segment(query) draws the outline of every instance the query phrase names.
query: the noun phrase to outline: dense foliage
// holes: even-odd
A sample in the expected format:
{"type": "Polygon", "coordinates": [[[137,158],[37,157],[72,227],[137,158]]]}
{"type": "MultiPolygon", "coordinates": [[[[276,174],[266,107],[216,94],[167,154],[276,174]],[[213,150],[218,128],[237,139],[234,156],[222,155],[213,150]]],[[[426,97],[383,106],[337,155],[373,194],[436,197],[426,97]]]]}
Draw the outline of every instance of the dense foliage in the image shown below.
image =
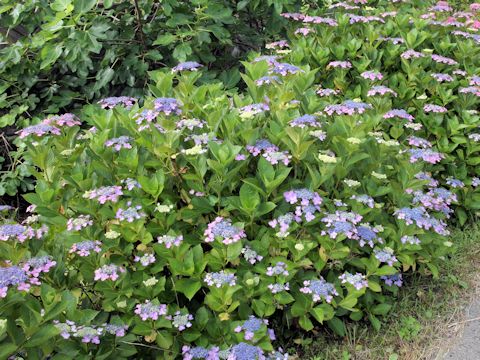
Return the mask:
{"type": "MultiPolygon", "coordinates": [[[[11,140],[14,130],[23,126],[32,118],[59,112],[72,111],[75,104],[80,105],[105,96],[122,95],[143,96],[147,83],[147,71],[173,65],[188,58],[200,61],[211,69],[209,78],[218,77],[229,87],[235,86],[240,79],[237,64],[247,51],[261,48],[266,40],[284,31],[285,20],[280,17],[280,11],[298,10],[304,2],[291,0],[246,0],[242,1],[202,0],[189,1],[165,0],[160,2],[151,0],[118,1],[76,0],[37,0],[17,1],[2,0],[0,8],[0,42],[8,45],[0,49],[0,128],[11,125],[16,125],[2,130],[5,140],[11,140]]],[[[23,146],[19,142],[19,151],[8,154],[0,152],[0,164],[4,160],[4,173],[0,174],[0,195],[6,194],[14,195],[19,187],[24,191],[31,187],[29,179],[22,179],[28,174],[27,167],[20,162],[23,146]]]]}
{"type": "MultiPolygon", "coordinates": [[[[406,272],[438,276],[437,264],[449,254],[447,221],[454,213],[450,206],[457,202],[471,209],[464,197],[475,198],[475,163],[462,162],[459,151],[470,151],[469,158],[479,149],[471,135],[479,120],[474,108],[478,104],[477,61],[465,55],[477,51],[478,36],[473,33],[480,5],[473,4],[468,12],[455,13],[448,4],[442,2],[422,13],[420,4],[389,4],[373,8],[340,2],[326,15],[290,13],[283,17],[304,23],[292,32],[292,40],[267,44],[270,55],[259,55],[244,63],[244,91],[226,90],[223,83],[210,82],[206,67],[193,61],[151,73],[150,95],[143,102],[128,96],[107,98],[94,105],[85,106],[79,114],[52,116],[18,133],[28,147],[28,160],[35,166],[36,192],[26,195],[32,214],[21,224],[15,223],[8,207],[2,208],[5,219],[0,227],[0,305],[0,358],[15,354],[30,358],[91,358],[230,359],[285,359],[289,356],[276,350],[283,334],[302,329],[308,332],[323,325],[344,336],[343,318],[369,321],[376,330],[382,325],[378,317],[387,313],[406,272]],[[428,40],[434,51],[419,46],[437,30],[449,45],[428,40]],[[459,144],[447,153],[444,147],[451,143],[459,144]]],[[[461,219],[468,215],[458,210],[461,219]]]]}
{"type": "Polygon", "coordinates": [[[335,102],[343,97],[368,99],[379,108],[379,118],[391,107],[405,113],[391,114],[393,121],[382,121],[382,129],[392,138],[422,148],[440,151],[442,159],[435,161],[429,169],[441,183],[455,188],[461,207],[456,209],[456,214],[462,225],[467,219],[466,210],[474,213],[480,209],[480,181],[478,177],[480,173],[480,120],[478,111],[480,102],[480,35],[475,34],[480,28],[477,3],[471,6],[471,12],[455,12],[449,3],[439,2],[420,15],[408,7],[400,8],[399,13],[390,13],[388,7],[372,16],[367,12],[346,6],[337,7],[337,19],[335,23],[326,22],[322,16],[314,17],[297,15],[289,16],[296,25],[291,34],[291,52],[284,60],[326,70],[317,72],[316,81],[329,90],[324,90],[322,94],[335,102]],[[414,119],[420,124],[414,133],[405,128],[405,120],[414,119]],[[338,61],[345,61],[347,65],[343,66],[338,61]],[[420,142],[415,137],[422,137],[424,141],[420,142]]]}

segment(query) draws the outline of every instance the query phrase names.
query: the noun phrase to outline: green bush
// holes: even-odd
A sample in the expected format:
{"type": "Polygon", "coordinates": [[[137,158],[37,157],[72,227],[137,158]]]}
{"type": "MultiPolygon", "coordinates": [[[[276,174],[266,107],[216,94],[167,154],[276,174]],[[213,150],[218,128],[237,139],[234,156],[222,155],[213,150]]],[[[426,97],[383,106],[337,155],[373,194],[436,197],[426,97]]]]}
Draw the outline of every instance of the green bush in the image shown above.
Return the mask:
{"type": "MultiPolygon", "coordinates": [[[[38,170],[36,192],[25,196],[38,213],[16,232],[2,227],[1,257],[13,259],[13,264],[36,263],[49,264],[41,273],[42,284],[26,294],[4,287],[3,312],[9,331],[2,344],[7,353],[24,352],[33,358],[74,353],[81,357],[142,357],[155,353],[163,358],[174,358],[196,346],[217,346],[222,350],[272,352],[272,323],[312,330],[316,324],[326,324],[343,335],[342,315],[357,320],[368,318],[376,329],[381,325],[377,317],[389,311],[391,299],[403,271],[414,270],[436,274],[436,264],[447,252],[449,244],[438,234],[447,234],[439,207],[418,205],[407,189],[422,192],[428,182],[414,178],[423,165],[411,162],[398,144],[380,140],[374,132],[381,122],[376,111],[363,103],[355,103],[359,112],[351,116],[321,116],[325,102],[318,97],[314,83],[317,70],[264,61],[245,63],[247,93],[229,96],[220,83],[199,85],[202,72],[154,72],[153,98],[148,98],[141,109],[129,98],[105,99],[100,106],[85,106],[80,117],[86,126],[78,127],[79,121],[71,114],[55,117],[21,131],[29,144],[28,157],[38,170]],[[258,85],[271,72],[277,72],[279,83],[258,85]],[[105,323],[116,325],[122,335],[110,336],[105,323]],[[41,347],[36,338],[53,338],[41,347]]],[[[425,193],[444,205],[441,209],[448,214],[448,201],[432,191],[425,193]]]]}
{"type": "MultiPolygon", "coordinates": [[[[283,60],[322,69],[317,73],[316,82],[325,88],[335,89],[340,94],[329,98],[335,102],[344,97],[369,99],[379,110],[378,117],[392,108],[403,109],[413,116],[423,127],[413,134],[430,142],[432,147],[444,155],[444,159],[428,169],[436,179],[449,186],[454,187],[461,206],[455,209],[461,225],[467,220],[467,212],[473,215],[480,209],[480,193],[478,176],[480,172],[480,141],[479,128],[480,80],[478,70],[480,66],[480,37],[470,30],[480,28],[478,17],[478,6],[472,5],[473,13],[453,16],[454,11],[424,12],[422,2],[415,2],[411,6],[399,7],[397,14],[389,14],[389,6],[382,7],[382,1],[374,11],[360,9],[351,11],[340,8],[335,9],[338,26],[311,23],[326,15],[318,13],[319,18],[304,19],[299,21],[291,20],[295,28],[290,32],[291,52],[283,60]],[[368,92],[380,85],[390,87],[396,94],[378,95],[369,97],[368,92]],[[344,70],[328,66],[331,62],[340,60],[350,61],[353,68],[344,70]],[[361,77],[365,71],[380,71],[383,79],[373,81],[361,77]],[[307,31],[307,36],[298,32],[298,28],[307,31]],[[374,15],[370,20],[366,17],[374,15]]],[[[396,117],[394,121],[382,121],[382,130],[387,132],[391,138],[406,142],[411,134],[396,117]]],[[[428,8],[433,8],[434,4],[429,4],[428,8]]]]}
{"type": "MultiPolygon", "coordinates": [[[[267,40],[284,32],[284,20],[278,15],[281,11],[298,9],[302,4],[294,0],[277,0],[273,1],[249,0],[240,1],[202,0],[189,1],[165,0],[160,2],[151,0],[120,1],[74,0],[28,0],[19,2],[4,0],[0,9],[0,41],[7,45],[0,50],[0,127],[15,126],[1,131],[6,139],[12,141],[14,130],[26,125],[32,118],[37,121],[49,114],[73,110],[77,107],[103,97],[118,94],[142,97],[146,89],[147,71],[173,65],[187,59],[200,61],[208,66],[211,71],[205,82],[217,76],[229,87],[235,86],[240,79],[237,64],[247,51],[261,48],[267,40]]],[[[5,160],[3,172],[0,176],[0,194],[14,195],[19,187],[24,191],[32,187],[30,179],[24,179],[26,166],[10,161],[6,154],[0,154],[5,160]]],[[[20,148],[14,156],[21,160],[22,144],[16,143],[20,148]]]]}

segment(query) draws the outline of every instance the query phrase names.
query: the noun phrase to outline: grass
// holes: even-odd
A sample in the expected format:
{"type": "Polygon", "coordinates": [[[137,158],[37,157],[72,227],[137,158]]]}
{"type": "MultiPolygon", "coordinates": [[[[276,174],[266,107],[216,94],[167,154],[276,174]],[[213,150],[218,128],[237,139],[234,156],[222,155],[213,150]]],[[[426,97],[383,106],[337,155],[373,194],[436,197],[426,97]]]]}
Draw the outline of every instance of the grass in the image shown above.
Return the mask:
{"type": "Polygon", "coordinates": [[[300,358],[314,360],[381,360],[404,360],[437,359],[440,351],[448,348],[457,333],[463,327],[464,309],[473,296],[480,277],[478,271],[480,247],[480,225],[454,231],[450,241],[454,243],[454,254],[441,265],[439,279],[433,280],[427,277],[414,276],[406,280],[390,313],[384,318],[381,330],[377,332],[365,323],[347,323],[347,334],[343,339],[336,338],[325,330],[313,339],[296,339],[296,342],[301,344],[304,352],[300,358]]]}

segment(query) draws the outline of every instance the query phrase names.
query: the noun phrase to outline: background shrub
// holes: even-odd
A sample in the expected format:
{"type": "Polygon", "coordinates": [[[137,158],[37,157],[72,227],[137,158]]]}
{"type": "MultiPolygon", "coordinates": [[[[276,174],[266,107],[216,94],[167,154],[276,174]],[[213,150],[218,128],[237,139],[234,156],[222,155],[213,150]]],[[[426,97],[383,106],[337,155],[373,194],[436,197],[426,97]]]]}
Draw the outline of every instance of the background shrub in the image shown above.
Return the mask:
{"type": "MultiPolygon", "coordinates": [[[[150,94],[142,104],[134,97],[112,97],[84,107],[78,115],[52,116],[21,131],[37,181],[34,193],[25,195],[33,214],[19,225],[8,214],[0,229],[0,254],[5,266],[0,269],[1,355],[19,354],[33,358],[55,357],[106,358],[148,357],[177,358],[281,359],[287,357],[275,351],[283,335],[326,325],[339,335],[345,335],[343,319],[368,320],[377,331],[381,325],[379,317],[387,313],[406,271],[438,276],[437,264],[446,258],[452,243],[443,239],[448,233],[446,221],[453,213],[451,205],[461,198],[452,191],[465,188],[455,179],[442,179],[452,190],[445,188],[428,172],[446,156],[428,143],[432,136],[425,131],[424,98],[394,103],[410,90],[404,68],[393,67],[387,72],[373,61],[381,53],[388,67],[388,51],[400,56],[403,51],[390,47],[395,40],[381,41],[369,33],[370,23],[385,21],[385,29],[412,27],[407,16],[386,12],[398,5],[390,4],[385,8],[366,10],[370,17],[336,14],[335,19],[309,17],[307,23],[318,22],[318,33],[325,26],[337,27],[347,40],[348,47],[319,48],[305,35],[290,47],[285,40],[266,45],[275,55],[254,56],[244,64],[244,90],[226,89],[222,82],[211,82],[204,66],[194,62],[178,64],[174,69],[151,72],[150,94]],[[357,31],[358,21],[366,23],[359,36],[349,39],[349,31],[357,31]],[[376,48],[360,53],[364,40],[376,48]],[[372,88],[386,77],[388,87],[372,88]],[[314,53],[319,64],[310,64],[309,52],[314,53]]],[[[301,14],[284,14],[288,18],[306,19],[301,14]]],[[[415,19],[421,16],[419,10],[412,10],[415,19]]],[[[442,87],[431,85],[440,94],[442,87]]]]}
{"type": "Polygon", "coordinates": [[[478,187],[480,138],[479,133],[480,118],[478,111],[480,99],[478,70],[480,66],[479,46],[480,38],[475,33],[480,26],[477,6],[472,5],[473,12],[464,14],[457,12],[448,4],[429,5],[429,11],[417,12],[415,6],[399,8],[397,13],[388,13],[389,7],[380,2],[373,17],[369,10],[336,8],[336,26],[331,26],[321,20],[329,16],[323,10],[317,13],[318,17],[290,19],[295,25],[290,33],[291,49],[285,60],[325,70],[317,72],[316,80],[322,87],[334,89],[338,94],[330,97],[332,102],[339,102],[339,98],[368,98],[378,106],[380,117],[392,108],[406,111],[421,124],[422,128],[414,132],[405,129],[399,117],[394,117],[394,121],[382,121],[382,129],[393,139],[413,143],[411,136],[421,137],[429,141],[422,144],[443,154],[442,161],[436,162],[428,169],[441,183],[454,188],[461,206],[456,208],[456,215],[462,225],[467,219],[467,211],[476,215],[480,205],[480,194],[478,187]],[[349,61],[352,67],[347,69],[336,68],[330,65],[334,61],[349,61]],[[372,71],[379,73],[380,78],[368,78],[372,71]],[[459,30],[465,27],[467,31],[459,30]]]}
{"type": "MultiPolygon", "coordinates": [[[[223,81],[227,87],[234,87],[239,80],[238,59],[242,59],[247,51],[259,50],[265,42],[283,33],[285,21],[279,15],[281,11],[298,11],[304,2],[291,0],[261,1],[257,0],[235,1],[202,0],[188,1],[166,0],[161,2],[149,0],[121,1],[69,0],[47,1],[28,0],[20,2],[8,2],[2,6],[0,20],[1,42],[6,45],[0,51],[0,125],[3,141],[12,141],[15,130],[28,124],[32,118],[37,121],[49,114],[68,111],[99,98],[118,94],[142,97],[146,89],[148,71],[175,64],[188,59],[200,61],[211,70],[204,81],[217,77],[223,81]]],[[[16,158],[11,160],[6,151],[0,154],[0,160],[4,173],[0,175],[0,194],[14,195],[19,187],[23,191],[32,189],[30,179],[25,178],[27,166],[20,162],[23,148],[21,143],[16,142],[18,149],[11,145],[10,156],[16,158]]]]}

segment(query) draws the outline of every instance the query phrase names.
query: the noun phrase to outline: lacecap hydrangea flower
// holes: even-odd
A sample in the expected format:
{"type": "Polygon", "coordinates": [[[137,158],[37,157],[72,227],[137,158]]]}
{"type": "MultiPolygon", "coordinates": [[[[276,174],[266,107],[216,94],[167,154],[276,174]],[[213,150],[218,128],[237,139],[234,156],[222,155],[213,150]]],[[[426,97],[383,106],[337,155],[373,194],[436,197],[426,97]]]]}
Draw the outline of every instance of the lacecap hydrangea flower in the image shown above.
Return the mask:
{"type": "Polygon", "coordinates": [[[224,244],[228,245],[236,242],[246,237],[245,231],[231,224],[231,220],[221,217],[217,217],[214,221],[208,224],[207,228],[204,232],[205,242],[212,242],[216,239],[221,240],[224,244]]]}

